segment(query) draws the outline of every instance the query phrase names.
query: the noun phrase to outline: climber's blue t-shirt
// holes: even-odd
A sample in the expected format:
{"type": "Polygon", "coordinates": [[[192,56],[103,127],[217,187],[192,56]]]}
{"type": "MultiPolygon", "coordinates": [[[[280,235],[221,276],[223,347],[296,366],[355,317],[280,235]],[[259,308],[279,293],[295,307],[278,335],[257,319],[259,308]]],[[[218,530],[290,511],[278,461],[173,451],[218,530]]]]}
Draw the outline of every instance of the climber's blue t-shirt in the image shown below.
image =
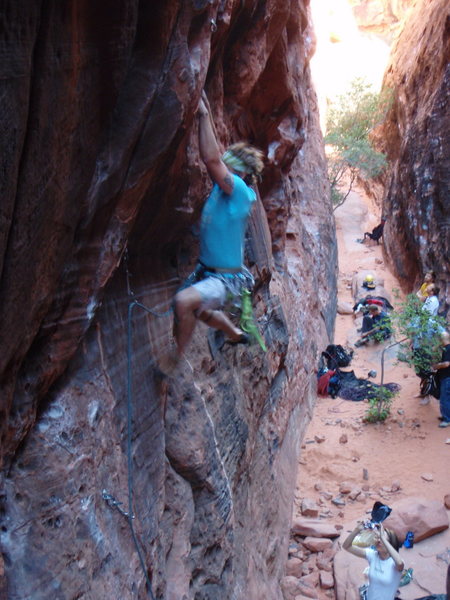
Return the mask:
{"type": "Polygon", "coordinates": [[[255,192],[238,176],[233,173],[233,191],[231,195],[227,195],[216,183],[210,195],[206,201],[202,213],[200,228],[200,260],[205,266],[224,269],[240,269],[243,265],[245,233],[248,218],[252,205],[256,198],[255,192]]]}

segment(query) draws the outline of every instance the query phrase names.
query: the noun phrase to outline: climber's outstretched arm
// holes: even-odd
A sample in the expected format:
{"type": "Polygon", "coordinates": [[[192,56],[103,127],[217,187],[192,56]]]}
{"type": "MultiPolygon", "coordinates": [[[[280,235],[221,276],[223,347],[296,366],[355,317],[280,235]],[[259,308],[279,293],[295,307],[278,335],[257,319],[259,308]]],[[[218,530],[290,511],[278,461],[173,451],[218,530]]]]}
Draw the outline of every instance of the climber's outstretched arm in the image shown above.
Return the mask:
{"type": "Polygon", "coordinates": [[[211,177],[221,188],[227,194],[231,194],[233,190],[233,179],[231,174],[222,159],[220,149],[216,137],[211,119],[211,116],[206,103],[202,96],[198,109],[199,119],[199,144],[201,157],[205,164],[211,177]]]}

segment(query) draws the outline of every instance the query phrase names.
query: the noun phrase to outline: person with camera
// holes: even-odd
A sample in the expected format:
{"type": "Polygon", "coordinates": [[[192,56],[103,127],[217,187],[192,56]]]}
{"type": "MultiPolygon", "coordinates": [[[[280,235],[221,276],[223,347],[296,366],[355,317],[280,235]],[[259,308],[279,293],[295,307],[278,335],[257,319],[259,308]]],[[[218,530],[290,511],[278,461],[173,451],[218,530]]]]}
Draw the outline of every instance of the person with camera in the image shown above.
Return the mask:
{"type": "Polygon", "coordinates": [[[401,579],[404,563],[398,552],[400,544],[395,533],[389,529],[385,529],[381,523],[360,522],[344,541],[343,548],[352,554],[365,559],[369,562],[368,583],[367,593],[365,597],[368,600],[394,600],[401,579]],[[373,528],[373,546],[366,548],[360,547],[352,544],[356,537],[367,527],[373,528]]]}

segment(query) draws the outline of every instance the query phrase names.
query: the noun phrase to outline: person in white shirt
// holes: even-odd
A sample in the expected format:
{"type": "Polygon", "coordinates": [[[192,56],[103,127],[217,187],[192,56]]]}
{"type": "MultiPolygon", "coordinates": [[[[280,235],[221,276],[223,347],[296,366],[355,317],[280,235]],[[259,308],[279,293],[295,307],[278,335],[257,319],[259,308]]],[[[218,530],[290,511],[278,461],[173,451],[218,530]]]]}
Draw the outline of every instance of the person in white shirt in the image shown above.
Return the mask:
{"type": "Polygon", "coordinates": [[[422,308],[433,316],[437,315],[439,307],[439,301],[438,297],[440,289],[436,285],[432,283],[433,284],[429,284],[427,290],[428,296],[425,300],[422,308]]]}
{"type": "Polygon", "coordinates": [[[369,583],[367,591],[367,600],[394,600],[401,578],[402,572],[404,568],[404,562],[398,553],[399,543],[396,534],[392,531],[384,528],[381,523],[377,525],[374,531],[374,546],[367,548],[352,545],[354,539],[364,528],[364,523],[360,522],[343,543],[343,548],[354,555],[362,558],[366,558],[369,563],[369,570],[368,577],[369,583]]]}

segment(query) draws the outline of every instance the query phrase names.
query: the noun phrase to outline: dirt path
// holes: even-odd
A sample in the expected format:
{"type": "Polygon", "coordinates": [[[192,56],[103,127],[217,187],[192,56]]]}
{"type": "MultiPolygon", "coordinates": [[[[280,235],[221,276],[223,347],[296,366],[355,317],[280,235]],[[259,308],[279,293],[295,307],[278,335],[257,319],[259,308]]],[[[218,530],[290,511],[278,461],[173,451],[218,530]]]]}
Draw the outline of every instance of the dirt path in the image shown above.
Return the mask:
{"type": "MultiPolygon", "coordinates": [[[[413,371],[403,363],[396,364],[395,348],[387,353],[385,382],[395,382],[401,385],[401,390],[394,400],[390,418],[382,424],[363,424],[362,419],[368,406],[366,402],[354,402],[341,399],[318,398],[311,423],[306,433],[298,473],[296,514],[300,515],[300,505],[303,497],[322,502],[323,513],[348,528],[351,521],[361,518],[377,498],[389,504],[405,497],[419,497],[441,501],[450,491],[450,430],[438,427],[439,408],[436,399],[424,407],[415,396],[418,392],[418,380],[413,371]],[[338,506],[320,496],[318,487],[329,492],[335,499],[339,494],[339,484],[345,481],[355,488],[366,487],[368,494],[353,501],[346,499],[344,505],[338,506]],[[326,439],[318,443],[322,436],[326,439]]],[[[399,286],[384,264],[381,247],[370,241],[363,245],[355,241],[377,224],[379,218],[370,211],[370,205],[354,192],[336,212],[336,219],[339,253],[339,300],[353,304],[350,282],[354,273],[367,268],[378,278],[383,277],[388,293],[399,286]]],[[[421,542],[422,550],[434,557],[423,561],[423,569],[427,571],[422,580],[432,587],[432,591],[443,593],[446,566],[444,562],[435,560],[436,549],[450,549],[450,533],[437,534],[427,548],[427,541],[421,542]]],[[[370,370],[378,371],[374,383],[380,383],[380,358],[383,345],[356,348],[351,367],[358,377],[366,377],[370,370]]],[[[335,343],[352,347],[358,336],[353,315],[337,315],[335,343]]],[[[426,595],[417,585],[413,583],[402,588],[402,597],[406,600],[426,595]]],[[[420,568],[417,564],[417,576],[419,582],[420,568]]]]}

